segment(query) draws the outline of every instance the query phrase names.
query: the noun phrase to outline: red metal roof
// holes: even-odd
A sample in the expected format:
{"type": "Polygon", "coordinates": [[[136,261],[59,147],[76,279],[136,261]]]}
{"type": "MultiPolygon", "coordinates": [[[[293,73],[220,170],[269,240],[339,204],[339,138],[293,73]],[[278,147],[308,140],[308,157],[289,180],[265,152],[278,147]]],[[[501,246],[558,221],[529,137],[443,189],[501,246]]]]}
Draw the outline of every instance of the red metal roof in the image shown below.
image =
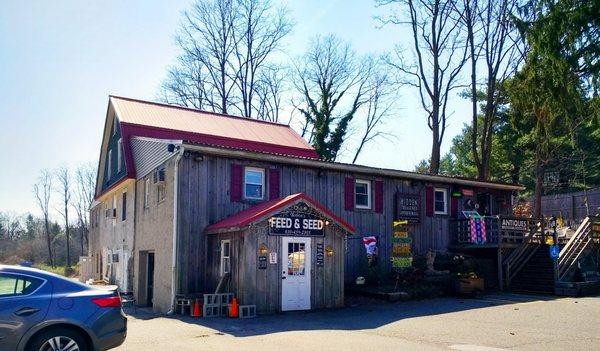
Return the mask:
{"type": "Polygon", "coordinates": [[[220,232],[237,231],[246,227],[251,224],[259,222],[280,211],[298,202],[302,201],[312,206],[320,211],[327,217],[335,222],[350,234],[355,233],[355,228],[351,225],[336,215],[328,209],[310,197],[303,193],[297,193],[289,196],[258,204],[247,209],[239,212],[227,218],[209,226],[204,230],[208,234],[212,234],[220,232]]]}
{"type": "Polygon", "coordinates": [[[156,137],[209,145],[221,146],[253,151],[316,159],[319,157],[314,148],[310,145],[288,125],[214,113],[178,106],[120,97],[110,96],[110,102],[114,108],[122,126],[130,126],[128,132],[134,132],[136,136],[156,137]]]}

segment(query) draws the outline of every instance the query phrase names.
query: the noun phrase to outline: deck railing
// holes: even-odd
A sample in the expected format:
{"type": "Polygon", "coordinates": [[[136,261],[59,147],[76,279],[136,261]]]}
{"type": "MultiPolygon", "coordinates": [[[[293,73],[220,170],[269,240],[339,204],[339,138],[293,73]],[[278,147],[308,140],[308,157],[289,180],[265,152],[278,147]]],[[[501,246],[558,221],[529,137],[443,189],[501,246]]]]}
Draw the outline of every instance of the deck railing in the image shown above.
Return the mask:
{"type": "MultiPolygon", "coordinates": [[[[522,243],[526,237],[528,232],[537,227],[539,220],[528,218],[522,218],[495,216],[484,216],[483,219],[485,223],[486,235],[486,240],[478,245],[486,246],[495,246],[501,244],[512,244],[517,245],[522,243]],[[503,219],[526,221],[526,228],[510,228],[510,226],[503,228],[502,223],[503,219]]],[[[451,219],[450,224],[451,243],[455,245],[477,245],[472,239],[471,224],[470,219],[451,219]]]]}

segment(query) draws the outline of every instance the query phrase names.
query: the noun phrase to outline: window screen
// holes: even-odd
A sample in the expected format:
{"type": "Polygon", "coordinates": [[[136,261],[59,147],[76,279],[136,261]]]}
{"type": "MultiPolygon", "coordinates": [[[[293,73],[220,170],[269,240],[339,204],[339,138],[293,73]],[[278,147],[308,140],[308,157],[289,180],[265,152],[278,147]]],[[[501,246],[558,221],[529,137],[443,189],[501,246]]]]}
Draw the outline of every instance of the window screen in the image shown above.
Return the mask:
{"type": "Polygon", "coordinates": [[[371,192],[370,181],[356,180],[355,185],[355,203],[357,208],[371,208],[371,192]]]}
{"type": "Polygon", "coordinates": [[[245,167],[245,173],[244,184],[245,198],[250,199],[263,199],[264,195],[265,174],[264,169],[245,167]]]}

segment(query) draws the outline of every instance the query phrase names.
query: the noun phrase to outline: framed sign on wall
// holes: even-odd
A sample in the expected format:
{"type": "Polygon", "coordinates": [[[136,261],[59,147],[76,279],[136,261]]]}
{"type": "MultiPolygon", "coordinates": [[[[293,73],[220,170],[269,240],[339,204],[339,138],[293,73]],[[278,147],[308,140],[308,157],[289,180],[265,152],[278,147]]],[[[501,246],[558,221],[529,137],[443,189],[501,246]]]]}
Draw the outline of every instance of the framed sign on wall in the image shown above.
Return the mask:
{"type": "Polygon", "coordinates": [[[419,224],[421,220],[421,199],[419,195],[415,194],[409,194],[397,192],[395,195],[395,203],[396,213],[395,220],[404,220],[408,221],[408,224],[419,224]]]}
{"type": "Polygon", "coordinates": [[[294,206],[271,217],[268,221],[270,235],[301,236],[324,236],[324,227],[330,223],[322,218],[305,206],[299,205],[298,206],[294,206]]]}

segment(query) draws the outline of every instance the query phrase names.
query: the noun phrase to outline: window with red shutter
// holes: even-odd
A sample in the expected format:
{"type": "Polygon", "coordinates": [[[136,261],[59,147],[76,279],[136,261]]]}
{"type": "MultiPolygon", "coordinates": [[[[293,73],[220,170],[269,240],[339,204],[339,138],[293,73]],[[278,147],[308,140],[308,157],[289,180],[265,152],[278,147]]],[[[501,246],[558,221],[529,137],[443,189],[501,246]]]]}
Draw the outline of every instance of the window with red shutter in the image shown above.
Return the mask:
{"type": "Polygon", "coordinates": [[[230,191],[230,198],[232,202],[240,202],[242,199],[243,172],[243,165],[236,164],[231,164],[230,191]]]}
{"type": "Polygon", "coordinates": [[[384,193],[384,182],[379,180],[380,181],[375,181],[375,212],[378,213],[382,213],[383,211],[384,193]]]}
{"type": "Polygon", "coordinates": [[[344,196],[345,210],[348,211],[353,211],[354,209],[354,199],[355,183],[354,178],[350,177],[346,177],[345,179],[344,188],[344,196]]]}
{"type": "Polygon", "coordinates": [[[432,217],[434,212],[434,188],[431,186],[426,186],[425,190],[426,216],[428,217],[432,217]]]}
{"type": "Polygon", "coordinates": [[[280,170],[278,169],[269,169],[268,181],[269,183],[269,199],[271,200],[276,199],[280,197],[280,170]]]}
{"type": "Polygon", "coordinates": [[[458,214],[458,198],[454,197],[451,197],[451,216],[454,218],[456,218],[458,214]]]}

